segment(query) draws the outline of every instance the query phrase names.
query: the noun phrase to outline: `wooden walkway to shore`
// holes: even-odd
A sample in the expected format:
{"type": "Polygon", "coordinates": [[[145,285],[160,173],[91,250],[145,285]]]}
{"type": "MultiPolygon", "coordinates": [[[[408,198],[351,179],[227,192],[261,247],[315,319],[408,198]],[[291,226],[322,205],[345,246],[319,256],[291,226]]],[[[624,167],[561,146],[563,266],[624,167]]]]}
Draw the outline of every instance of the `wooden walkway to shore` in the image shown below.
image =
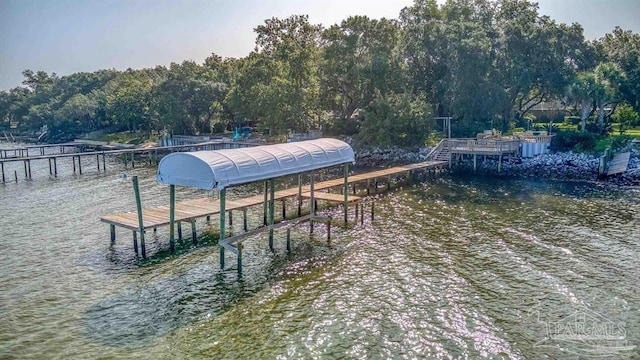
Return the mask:
{"type": "MultiPolygon", "coordinates": [[[[208,197],[185,201],[175,204],[175,222],[191,222],[198,218],[208,217],[220,213],[220,207],[219,200],[208,197]]],[[[355,175],[348,177],[348,183],[353,184],[358,182],[375,180],[381,178],[389,177],[403,173],[407,173],[414,170],[444,167],[447,163],[443,161],[428,161],[401,166],[355,175]]],[[[111,225],[113,234],[113,226],[121,227],[135,232],[139,230],[138,211],[130,211],[102,216],[101,221],[111,225]]],[[[142,209],[143,225],[144,229],[156,228],[170,224],[169,211],[169,206],[142,209]]],[[[344,186],[344,178],[314,183],[314,199],[336,202],[342,202],[344,199],[343,195],[324,193],[318,191],[340,186],[344,186]]],[[[265,194],[261,194],[245,198],[233,200],[226,200],[225,211],[244,210],[250,207],[265,204],[265,194]]],[[[298,196],[299,188],[295,187],[275,192],[274,201],[298,196]]],[[[309,184],[301,188],[301,198],[309,198],[311,189],[309,184]]],[[[348,195],[348,203],[357,202],[360,197],[348,195]]]]}

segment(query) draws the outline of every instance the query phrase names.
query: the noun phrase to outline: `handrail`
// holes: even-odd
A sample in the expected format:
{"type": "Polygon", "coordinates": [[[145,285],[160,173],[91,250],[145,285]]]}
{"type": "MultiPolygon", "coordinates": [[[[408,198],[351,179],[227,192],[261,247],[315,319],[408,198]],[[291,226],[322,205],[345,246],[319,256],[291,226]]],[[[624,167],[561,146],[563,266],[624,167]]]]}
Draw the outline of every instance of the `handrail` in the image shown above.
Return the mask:
{"type": "Polygon", "coordinates": [[[429,160],[435,157],[441,151],[444,146],[445,142],[449,139],[441,139],[437,146],[432,149],[428,154],[426,158],[428,160],[429,160]]]}

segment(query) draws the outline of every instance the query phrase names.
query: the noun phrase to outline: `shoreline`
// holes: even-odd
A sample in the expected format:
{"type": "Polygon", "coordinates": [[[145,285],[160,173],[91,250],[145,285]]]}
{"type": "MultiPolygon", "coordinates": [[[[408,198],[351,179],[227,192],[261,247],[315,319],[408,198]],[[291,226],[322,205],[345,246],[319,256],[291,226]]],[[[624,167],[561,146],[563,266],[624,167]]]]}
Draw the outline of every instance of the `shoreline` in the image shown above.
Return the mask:
{"type": "MultiPolygon", "coordinates": [[[[621,174],[602,178],[598,177],[599,156],[590,154],[566,152],[542,154],[532,158],[515,158],[508,161],[503,159],[501,172],[497,171],[498,160],[494,159],[480,160],[477,164],[477,170],[473,171],[473,162],[470,158],[454,163],[451,172],[455,174],[472,174],[527,179],[539,179],[565,181],[583,181],[609,185],[628,186],[640,186],[640,151],[632,149],[628,170],[621,174]]],[[[356,151],[356,166],[370,168],[386,167],[406,163],[425,161],[431,148],[424,147],[417,149],[389,148],[383,149],[376,148],[356,151]]]]}

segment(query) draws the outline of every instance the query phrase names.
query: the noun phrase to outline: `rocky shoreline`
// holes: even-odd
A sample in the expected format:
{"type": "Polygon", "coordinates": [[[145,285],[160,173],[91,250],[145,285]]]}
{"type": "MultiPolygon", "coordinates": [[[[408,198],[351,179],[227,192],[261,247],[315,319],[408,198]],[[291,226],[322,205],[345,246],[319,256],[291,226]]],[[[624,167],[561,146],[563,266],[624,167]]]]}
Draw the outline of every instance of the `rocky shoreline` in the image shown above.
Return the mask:
{"type": "MultiPolygon", "coordinates": [[[[594,181],[623,186],[640,186],[640,151],[633,149],[628,169],[624,174],[598,179],[599,156],[572,152],[542,154],[533,158],[514,158],[509,161],[503,160],[500,173],[498,173],[497,159],[478,160],[476,174],[523,178],[535,178],[561,180],[594,181]]],[[[417,149],[408,149],[396,148],[360,150],[356,152],[356,163],[358,167],[367,168],[379,168],[402,164],[426,161],[431,148],[424,147],[417,149]]],[[[455,173],[474,173],[472,159],[468,158],[455,164],[452,170],[455,173]]]]}

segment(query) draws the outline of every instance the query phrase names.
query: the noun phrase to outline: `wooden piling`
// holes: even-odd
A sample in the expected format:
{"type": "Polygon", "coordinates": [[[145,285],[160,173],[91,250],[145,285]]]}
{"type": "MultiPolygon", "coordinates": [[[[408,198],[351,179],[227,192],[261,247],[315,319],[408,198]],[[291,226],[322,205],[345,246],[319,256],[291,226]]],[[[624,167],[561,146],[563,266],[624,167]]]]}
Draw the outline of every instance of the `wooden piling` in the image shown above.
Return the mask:
{"type": "Polygon", "coordinates": [[[74,175],[76,173],[76,169],[75,156],[72,156],[73,170],[74,175]]]}
{"type": "Polygon", "coordinates": [[[229,226],[232,227],[233,225],[233,214],[232,210],[229,210],[228,214],[229,216],[229,226]]]}
{"type": "Polygon", "coordinates": [[[374,219],[375,207],[374,201],[372,201],[371,206],[371,220],[373,223],[374,219]]]}
{"type": "Polygon", "coordinates": [[[274,250],[273,243],[273,239],[274,231],[273,227],[274,223],[275,201],[275,186],[273,178],[269,180],[269,190],[270,194],[269,205],[269,247],[272,252],[274,250]]]}
{"type": "Polygon", "coordinates": [[[170,250],[172,253],[175,249],[175,185],[170,185],[170,199],[169,203],[170,209],[170,220],[169,218],[170,226],[170,250]]]}
{"type": "Polygon", "coordinates": [[[5,162],[0,162],[0,167],[2,175],[2,183],[3,183],[7,182],[5,180],[4,163],[5,162]]]}
{"type": "Polygon", "coordinates": [[[243,244],[240,242],[238,242],[237,245],[237,268],[238,276],[241,277],[242,277],[242,256],[243,244]]]}
{"type": "MultiPolygon", "coordinates": [[[[140,245],[143,258],[146,258],[145,239],[144,227],[142,209],[141,200],[139,191],[138,178],[137,176],[133,176],[133,184],[136,201],[138,216],[139,227],[140,235],[140,245]]],[[[137,249],[137,244],[136,247],[137,249]]]]}
{"type": "MultiPolygon", "coordinates": [[[[219,229],[220,233],[219,242],[224,241],[225,237],[225,227],[226,223],[225,218],[226,210],[225,212],[226,202],[226,188],[224,188],[219,191],[219,198],[220,210],[219,214],[220,218],[219,224],[221,229],[219,229]]],[[[220,260],[220,265],[221,269],[224,269],[225,263],[225,248],[221,245],[219,246],[220,260]]]]}
{"type": "Polygon", "coordinates": [[[183,222],[179,221],[177,223],[178,241],[181,242],[182,240],[182,223],[183,222]]]}
{"type": "Polygon", "coordinates": [[[106,156],[103,152],[102,156],[103,170],[105,173],[106,171],[106,156]]]}
{"type": "Polygon", "coordinates": [[[286,218],[286,199],[282,199],[281,201],[282,205],[282,220],[284,221],[286,218]]]}
{"type": "Polygon", "coordinates": [[[263,213],[263,226],[265,226],[267,225],[268,199],[268,182],[266,181],[265,180],[263,185],[264,190],[263,213]]]}
{"type": "Polygon", "coordinates": [[[314,228],[314,219],[316,206],[315,201],[314,186],[314,180],[315,176],[314,171],[311,171],[310,186],[310,233],[313,234],[314,228]]]}
{"type": "Polygon", "coordinates": [[[290,228],[287,228],[286,235],[286,248],[288,253],[292,252],[291,251],[290,234],[290,228]]]}
{"type": "Polygon", "coordinates": [[[348,184],[349,164],[347,163],[345,164],[344,165],[344,187],[343,191],[344,197],[344,205],[343,203],[344,209],[344,220],[345,226],[346,226],[348,219],[348,184]]]}
{"type": "Polygon", "coordinates": [[[196,221],[195,219],[191,219],[192,240],[192,242],[194,246],[197,245],[198,240],[197,239],[196,225],[196,221]]]}
{"type": "Polygon", "coordinates": [[[52,162],[51,160],[53,159],[49,158],[48,157],[48,162],[50,175],[52,175],[52,162]]]}
{"type": "Polygon", "coordinates": [[[100,170],[100,163],[99,154],[96,154],[96,161],[98,173],[100,170]]]}
{"type": "Polygon", "coordinates": [[[115,245],[116,237],[115,229],[115,225],[111,224],[110,225],[110,241],[112,246],[115,245]]]}
{"type": "Polygon", "coordinates": [[[82,174],[81,156],[79,155],[77,156],[78,160],[78,166],[79,174],[82,174]]]}
{"type": "Polygon", "coordinates": [[[243,210],[242,208],[243,214],[243,228],[244,232],[247,232],[248,230],[247,210],[245,207],[243,210]]]}
{"type": "Polygon", "coordinates": [[[54,175],[56,178],[57,176],[57,159],[55,156],[53,159],[54,175]]]}
{"type": "Polygon", "coordinates": [[[297,207],[298,205],[297,214],[299,218],[301,216],[302,200],[302,174],[298,174],[297,179],[298,177],[298,190],[297,207]]]}
{"type": "Polygon", "coordinates": [[[364,203],[361,203],[360,206],[360,217],[361,227],[364,223],[364,203]]]}
{"type": "Polygon", "coordinates": [[[132,232],[133,239],[133,243],[134,251],[137,257],[138,253],[138,246],[137,233],[134,229],[132,232]]]}

